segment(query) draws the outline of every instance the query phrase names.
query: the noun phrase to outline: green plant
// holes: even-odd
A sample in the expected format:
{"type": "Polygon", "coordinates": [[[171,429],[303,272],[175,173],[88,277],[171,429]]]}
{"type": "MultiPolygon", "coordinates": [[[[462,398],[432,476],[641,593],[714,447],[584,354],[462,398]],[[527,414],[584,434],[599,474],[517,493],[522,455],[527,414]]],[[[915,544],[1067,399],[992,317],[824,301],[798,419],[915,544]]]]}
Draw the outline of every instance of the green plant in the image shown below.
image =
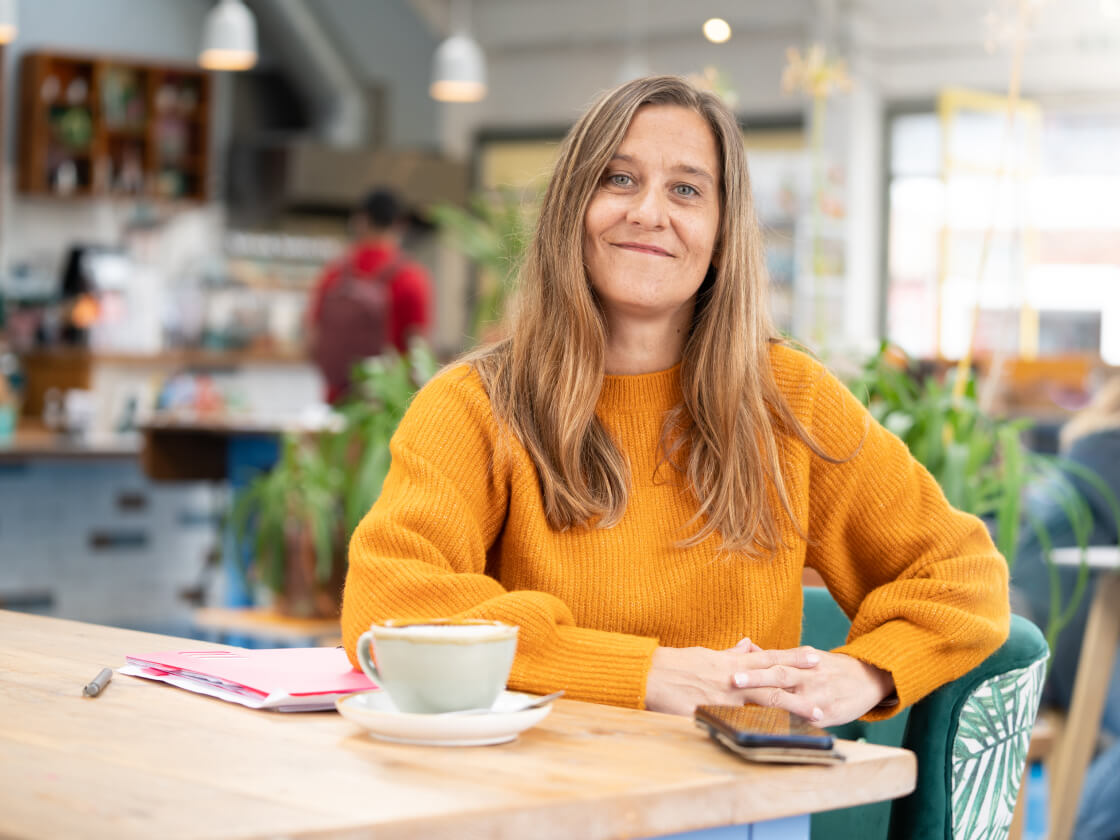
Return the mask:
{"type": "MultiPolygon", "coordinates": [[[[275,594],[287,593],[295,578],[321,590],[341,581],[350,533],[377,499],[390,464],[389,441],[416,390],[433,375],[439,365],[427,344],[416,340],[405,356],[393,352],[359,362],[354,369],[352,395],[336,409],[336,423],[323,431],[286,433],[282,438],[280,458],[271,469],[256,476],[234,502],[230,519],[235,535],[253,546],[252,562],[242,570],[247,577],[251,575],[275,594]]],[[[310,612],[307,595],[296,595],[295,612],[310,612]]]]}
{"type": "Polygon", "coordinates": [[[328,459],[342,467],[345,476],[341,494],[343,522],[347,538],[378,497],[390,464],[389,442],[417,389],[434,375],[440,364],[427,344],[419,340],[412,342],[407,355],[387,354],[367,359],[357,364],[352,375],[354,394],[337,409],[344,422],[343,431],[329,441],[328,459]]]}
{"type": "Polygon", "coordinates": [[[472,197],[466,209],[449,203],[438,204],[431,208],[430,216],[435,225],[448,236],[453,245],[482,270],[478,291],[473,302],[470,318],[470,334],[477,340],[486,325],[500,322],[509,297],[515,288],[517,275],[532,233],[533,213],[531,206],[524,203],[518,194],[510,189],[486,194],[480,193],[472,197]]]}
{"type": "Polygon", "coordinates": [[[284,592],[289,572],[289,555],[300,533],[309,538],[314,560],[313,578],[323,582],[329,579],[334,565],[339,519],[338,502],[344,483],[344,473],[326,454],[330,433],[288,433],[283,436],[280,457],[274,466],[251,481],[235,502],[231,516],[235,532],[242,539],[249,538],[254,549],[252,566],[242,570],[248,575],[251,571],[264,586],[276,593],[284,592]]]}
{"type": "MultiPolygon", "coordinates": [[[[963,372],[955,368],[943,382],[932,376],[917,377],[901,353],[884,342],[848,385],[878,421],[904,441],[916,459],[930,471],[953,506],[979,516],[992,526],[997,547],[1013,569],[1021,529],[1026,525],[1034,529],[1044,549],[1044,557],[1056,582],[1056,568],[1049,557],[1052,544],[1044,526],[1024,511],[1023,499],[1027,486],[1046,486],[1067,516],[1083,556],[1092,526],[1092,511],[1066,475],[1075,475],[1100,491],[1120,524],[1120,503],[1099,476],[1084,467],[1063,458],[1031,452],[1022,442],[1022,434],[1031,424],[1030,420],[996,418],[982,411],[977,401],[976,377],[970,368],[964,370],[965,382],[955,381],[963,372]]],[[[1059,633],[1076,611],[1088,580],[1088,566],[1083,562],[1073,594],[1065,606],[1059,605],[1059,587],[1052,586],[1052,606],[1045,636],[1053,649],[1059,633]]]]}

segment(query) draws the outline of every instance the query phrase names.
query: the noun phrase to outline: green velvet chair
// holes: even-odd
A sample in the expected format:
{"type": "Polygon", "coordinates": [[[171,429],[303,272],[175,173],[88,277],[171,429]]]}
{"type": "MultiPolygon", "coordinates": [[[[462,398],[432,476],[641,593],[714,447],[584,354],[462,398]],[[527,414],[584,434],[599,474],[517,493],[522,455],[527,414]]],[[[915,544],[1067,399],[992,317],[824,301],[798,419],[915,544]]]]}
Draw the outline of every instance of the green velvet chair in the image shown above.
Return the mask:
{"type": "MultiPolygon", "coordinates": [[[[894,718],[876,723],[855,722],[831,729],[840,738],[904,747],[915,752],[919,766],[915,793],[895,801],[815,814],[811,817],[812,840],[971,840],[1007,838],[1023,773],[1029,740],[1041,696],[1049,650],[1038,627],[1020,616],[1012,616],[1009,640],[970,673],[946,685],[894,718]]],[[[802,643],[826,650],[844,643],[851,624],[825,588],[806,588],[802,643]]]]}

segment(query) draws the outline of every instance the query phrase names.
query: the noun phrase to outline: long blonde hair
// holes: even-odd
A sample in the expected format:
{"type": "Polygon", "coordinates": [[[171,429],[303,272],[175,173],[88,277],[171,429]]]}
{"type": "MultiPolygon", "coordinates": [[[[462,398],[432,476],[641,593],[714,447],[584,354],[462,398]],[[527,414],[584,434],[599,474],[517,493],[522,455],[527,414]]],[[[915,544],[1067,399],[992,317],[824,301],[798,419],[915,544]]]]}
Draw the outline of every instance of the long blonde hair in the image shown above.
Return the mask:
{"type": "Polygon", "coordinates": [[[698,503],[694,532],[681,541],[691,546],[718,532],[724,549],[766,555],[781,546],[781,531],[769,488],[798,533],[781,469],[776,433],[779,426],[791,431],[823,456],[793,415],[772,378],[768,346],[779,338],[769,316],[766,272],[759,228],[752,204],[747,163],[738,123],[721,99],[676,77],[660,76],[634,80],[602,95],[567,134],[542,204],[537,227],[520,274],[517,304],[506,340],[465,357],[479,372],[497,417],[525,447],[538,472],[547,520],[557,530],[589,523],[608,528],[620,520],[627,506],[630,466],[595,413],[604,377],[606,330],[602,309],[593,291],[583,262],[583,223],[588,204],[638,109],[649,104],[687,107],[705,118],[720,149],[722,208],[716,247],[720,258],[701,285],[681,364],[682,403],[667,415],[662,434],[662,458],[685,475],[698,503]]]}

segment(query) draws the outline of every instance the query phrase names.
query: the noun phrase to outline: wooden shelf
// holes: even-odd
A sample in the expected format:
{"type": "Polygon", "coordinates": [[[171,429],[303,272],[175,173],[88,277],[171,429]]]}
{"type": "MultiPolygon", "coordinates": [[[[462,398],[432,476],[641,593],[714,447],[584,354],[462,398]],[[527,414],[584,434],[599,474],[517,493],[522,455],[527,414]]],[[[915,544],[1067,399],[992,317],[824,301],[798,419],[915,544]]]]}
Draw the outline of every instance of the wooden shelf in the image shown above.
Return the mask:
{"type": "Polygon", "coordinates": [[[103,352],[83,348],[61,347],[55,349],[39,350],[24,355],[24,360],[39,360],[52,361],[56,364],[84,364],[103,363],[107,364],[216,367],[233,367],[249,364],[311,364],[307,353],[300,349],[260,348],[247,348],[242,350],[178,349],[166,350],[156,353],[103,352]]]}
{"type": "Polygon", "coordinates": [[[197,627],[217,634],[223,639],[231,635],[247,636],[269,644],[282,643],[290,645],[335,646],[341,644],[341,631],[339,618],[297,618],[284,615],[270,609],[258,608],[233,608],[208,607],[196,609],[192,618],[197,627]]]}
{"type": "Polygon", "coordinates": [[[75,460],[84,461],[99,460],[138,459],[140,452],[140,440],[136,437],[117,436],[99,439],[74,438],[46,429],[39,424],[23,421],[19,426],[13,439],[0,444],[0,463],[20,462],[28,460],[75,460]]]}
{"type": "Polygon", "coordinates": [[[211,80],[209,74],[192,67],[181,67],[100,56],[31,52],[24,54],[21,65],[19,188],[22,193],[66,197],[145,197],[202,201],[209,197],[211,80]]]}
{"type": "Polygon", "coordinates": [[[47,392],[51,387],[63,391],[70,388],[89,389],[93,380],[93,370],[96,365],[113,365],[129,368],[152,369],[159,371],[190,369],[233,369],[248,365],[310,365],[307,354],[303,351],[274,348],[251,348],[240,351],[227,351],[192,349],[170,350],[158,353],[101,353],[82,348],[63,347],[21,354],[21,361],[26,377],[26,388],[22,409],[23,417],[40,417],[43,410],[47,392]]]}
{"type": "Polygon", "coordinates": [[[103,129],[106,134],[111,137],[136,138],[146,138],[148,129],[144,126],[105,126],[103,129]]]}

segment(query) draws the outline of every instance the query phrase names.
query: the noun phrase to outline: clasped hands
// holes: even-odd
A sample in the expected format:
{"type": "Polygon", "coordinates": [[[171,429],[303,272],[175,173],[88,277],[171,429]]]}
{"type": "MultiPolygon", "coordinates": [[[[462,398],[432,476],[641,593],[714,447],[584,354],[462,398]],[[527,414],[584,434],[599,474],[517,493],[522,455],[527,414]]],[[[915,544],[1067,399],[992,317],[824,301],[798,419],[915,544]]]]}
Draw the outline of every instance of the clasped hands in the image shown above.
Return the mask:
{"type": "Polygon", "coordinates": [[[876,706],[894,692],[894,681],[889,673],[847,655],[827,652],[806,646],[782,650],[765,650],[745,638],[732,648],[716,651],[702,647],[678,648],[660,647],[655,650],[647,682],[645,703],[648,710],[691,716],[698,704],[740,705],[750,703],[781,708],[809,719],[821,726],[833,726],[856,719],[876,706]]]}

